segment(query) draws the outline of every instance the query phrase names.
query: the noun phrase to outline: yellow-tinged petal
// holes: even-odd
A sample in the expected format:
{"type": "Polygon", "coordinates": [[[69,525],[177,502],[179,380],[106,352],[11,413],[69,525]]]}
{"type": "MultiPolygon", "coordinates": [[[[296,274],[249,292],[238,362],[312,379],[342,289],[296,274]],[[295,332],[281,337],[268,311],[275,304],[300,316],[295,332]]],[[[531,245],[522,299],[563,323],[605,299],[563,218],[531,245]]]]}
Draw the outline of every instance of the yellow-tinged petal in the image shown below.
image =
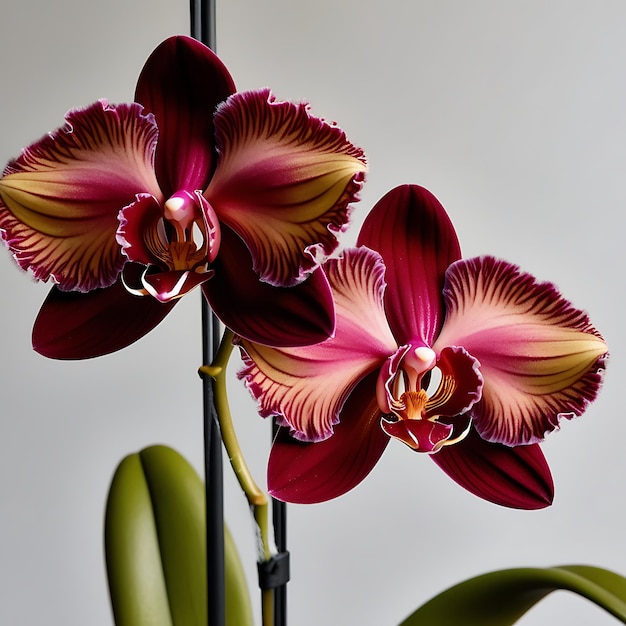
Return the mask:
{"type": "Polygon", "coordinates": [[[125,261],[115,237],[119,211],[141,192],[151,194],[160,199],[160,190],[154,174],[152,163],[157,137],[157,129],[152,115],[143,115],[138,104],[111,105],[104,99],[84,109],[71,110],[67,115],[65,125],[24,150],[16,160],[9,163],[0,182],[0,229],[3,238],[21,267],[32,271],[37,279],[46,280],[52,277],[62,289],[84,291],[111,285],[116,279],[125,261]]]}
{"type": "Polygon", "coordinates": [[[446,305],[446,321],[434,348],[439,350],[448,345],[461,345],[479,361],[484,381],[482,400],[472,408],[475,426],[482,438],[511,446],[541,441],[546,434],[558,427],[560,419],[580,415],[595,397],[600,388],[608,347],[583,311],[575,308],[549,283],[541,283],[511,264],[488,257],[455,262],[447,272],[444,293],[446,305]]]}
{"type": "Polygon", "coordinates": [[[312,346],[289,348],[274,348],[241,340],[245,367],[239,374],[258,401],[261,416],[277,415],[282,425],[288,425],[294,437],[306,441],[320,441],[331,436],[345,402],[359,381],[382,364],[388,356],[398,350],[383,311],[384,269],[380,256],[366,248],[346,250],[342,259],[330,259],[324,266],[335,299],[336,327],[334,336],[321,343],[312,346]]]}
{"type": "Polygon", "coordinates": [[[252,254],[255,271],[259,273],[261,280],[277,286],[290,286],[300,281],[338,246],[336,233],[344,229],[348,220],[350,203],[356,200],[367,168],[363,152],[350,143],[338,127],[312,116],[307,105],[276,101],[269,90],[255,92],[243,92],[230,97],[219,109],[215,117],[216,139],[219,156],[216,172],[205,193],[220,219],[240,235],[252,254]]]}

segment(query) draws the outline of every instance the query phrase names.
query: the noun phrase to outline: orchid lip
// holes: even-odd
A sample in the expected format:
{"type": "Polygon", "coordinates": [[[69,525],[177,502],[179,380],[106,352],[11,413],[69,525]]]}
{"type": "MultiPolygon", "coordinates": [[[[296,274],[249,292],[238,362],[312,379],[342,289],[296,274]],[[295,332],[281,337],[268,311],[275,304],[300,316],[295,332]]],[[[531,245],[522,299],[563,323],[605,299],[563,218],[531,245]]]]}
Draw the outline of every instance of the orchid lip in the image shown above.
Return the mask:
{"type": "Polygon", "coordinates": [[[482,382],[477,361],[462,349],[445,348],[439,355],[419,340],[401,347],[389,358],[380,370],[377,382],[377,398],[379,406],[384,415],[380,424],[383,431],[389,436],[400,440],[414,450],[429,453],[438,452],[442,447],[458,443],[468,435],[472,421],[469,412],[465,417],[461,417],[480,397],[482,382]],[[430,377],[434,371],[439,375],[438,380],[430,377]],[[449,418],[443,421],[438,418],[449,418]]]}
{"type": "Polygon", "coordinates": [[[153,266],[147,266],[139,277],[140,285],[133,285],[123,273],[120,275],[121,283],[130,294],[141,297],[149,296],[162,303],[166,303],[181,297],[211,278],[215,274],[212,269],[203,272],[183,271],[177,271],[163,272],[153,266]]]}
{"type": "MultiPolygon", "coordinates": [[[[218,254],[221,242],[221,231],[218,219],[212,207],[200,191],[190,192],[181,189],[163,202],[148,194],[138,194],[135,201],[120,211],[117,238],[123,253],[128,259],[146,267],[148,274],[168,273],[207,274],[213,270],[209,267],[218,254]]],[[[133,285],[130,291],[139,295],[151,294],[158,299],[162,299],[161,287],[145,285],[141,287],[133,285]]],[[[165,291],[167,300],[189,290],[181,288],[186,278],[179,288],[168,278],[165,291]]],[[[199,278],[193,277],[192,283],[199,284],[199,278]]]]}

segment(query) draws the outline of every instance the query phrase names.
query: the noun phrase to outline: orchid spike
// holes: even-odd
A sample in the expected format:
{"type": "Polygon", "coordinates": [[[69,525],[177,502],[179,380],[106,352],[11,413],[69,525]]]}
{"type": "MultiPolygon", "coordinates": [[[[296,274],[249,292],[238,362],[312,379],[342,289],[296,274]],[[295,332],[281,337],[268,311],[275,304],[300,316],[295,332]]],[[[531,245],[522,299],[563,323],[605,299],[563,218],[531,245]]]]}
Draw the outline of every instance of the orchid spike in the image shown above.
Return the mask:
{"type": "Polygon", "coordinates": [[[318,265],[338,247],[337,234],[347,226],[352,203],[357,200],[367,166],[364,155],[337,126],[311,115],[308,105],[277,101],[269,89],[238,93],[227,69],[209,48],[187,36],[170,37],[155,49],[140,74],[133,103],[114,105],[105,100],[68,112],[65,125],[22,151],[20,156],[8,164],[0,181],[0,234],[19,265],[40,280],[51,280],[56,284],[38,316],[33,336],[35,350],[55,358],[85,358],[114,351],[135,341],[165,317],[175,301],[199,285],[223,324],[254,341],[291,345],[318,342],[333,333],[334,317],[328,284],[318,265]],[[129,325],[124,318],[142,311],[142,320],[129,325]],[[263,321],[257,321],[256,311],[267,306],[263,321]],[[136,296],[145,296],[140,306],[136,296]]]}
{"type": "Polygon", "coordinates": [[[458,240],[446,212],[433,195],[419,186],[402,186],[384,196],[365,219],[356,247],[324,265],[336,307],[336,332],[331,338],[308,348],[276,348],[238,339],[245,365],[240,374],[258,402],[261,416],[275,416],[282,428],[273,445],[268,468],[269,489],[273,496],[290,502],[319,502],[339,496],[360,483],[376,464],[390,439],[398,439],[413,450],[427,453],[453,479],[474,494],[501,505],[529,509],[545,507],[553,500],[552,476],[538,443],[563,420],[581,414],[598,393],[607,356],[607,345],[583,312],[573,307],[551,283],[541,283],[515,266],[489,256],[462,260],[458,240]]]}

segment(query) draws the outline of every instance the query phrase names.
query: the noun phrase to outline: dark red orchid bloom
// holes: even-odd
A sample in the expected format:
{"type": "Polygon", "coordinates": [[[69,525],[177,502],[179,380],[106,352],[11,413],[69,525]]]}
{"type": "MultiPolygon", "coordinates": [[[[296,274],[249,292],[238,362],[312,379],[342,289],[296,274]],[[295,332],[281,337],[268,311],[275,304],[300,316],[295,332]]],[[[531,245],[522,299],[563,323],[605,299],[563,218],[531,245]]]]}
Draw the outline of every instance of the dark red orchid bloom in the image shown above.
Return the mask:
{"type": "Polygon", "coordinates": [[[134,103],[114,105],[104,100],[67,113],[65,125],[29,147],[7,166],[0,182],[0,233],[20,266],[41,280],[51,279],[56,283],[37,318],[33,335],[34,349],[55,358],[85,358],[118,350],[144,335],[165,317],[176,300],[200,284],[211,306],[226,326],[255,341],[292,345],[321,341],[333,331],[334,317],[327,280],[317,267],[337,246],[336,234],[347,225],[351,202],[356,201],[366,167],[363,152],[352,145],[338,127],[310,115],[308,105],[277,102],[269,90],[235,93],[234,81],[220,60],[202,43],[180,35],[166,40],[152,53],[139,77],[134,103]]]}
{"type": "Polygon", "coordinates": [[[269,490],[275,498],[298,503],[313,503],[337,497],[359,484],[374,467],[392,437],[429,456],[458,483],[476,495],[504,506],[528,509],[543,508],[552,502],[554,483],[538,443],[563,420],[581,414],[599,391],[607,353],[607,345],[583,312],[575,308],[549,283],[542,283],[509,263],[488,256],[462,260],[456,233],[444,209],[432,194],[416,185],[396,188],[379,201],[367,218],[358,237],[359,247],[345,251],[341,258],[328,261],[324,268],[335,300],[336,330],[332,337],[314,346],[295,348],[266,347],[244,339],[239,340],[245,365],[240,374],[258,401],[261,416],[276,416],[282,426],[271,450],[268,472],[269,490]]]}

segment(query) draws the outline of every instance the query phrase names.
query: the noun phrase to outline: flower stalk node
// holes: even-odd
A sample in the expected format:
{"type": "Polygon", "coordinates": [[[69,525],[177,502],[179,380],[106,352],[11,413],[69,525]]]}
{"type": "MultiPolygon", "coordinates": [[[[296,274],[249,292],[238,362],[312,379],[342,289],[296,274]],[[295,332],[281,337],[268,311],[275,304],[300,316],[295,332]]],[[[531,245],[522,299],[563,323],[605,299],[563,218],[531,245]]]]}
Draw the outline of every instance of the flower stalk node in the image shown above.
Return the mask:
{"type": "Polygon", "coordinates": [[[198,373],[201,378],[207,377],[207,376],[215,380],[219,376],[223,369],[222,365],[203,365],[198,368],[198,373]]]}

